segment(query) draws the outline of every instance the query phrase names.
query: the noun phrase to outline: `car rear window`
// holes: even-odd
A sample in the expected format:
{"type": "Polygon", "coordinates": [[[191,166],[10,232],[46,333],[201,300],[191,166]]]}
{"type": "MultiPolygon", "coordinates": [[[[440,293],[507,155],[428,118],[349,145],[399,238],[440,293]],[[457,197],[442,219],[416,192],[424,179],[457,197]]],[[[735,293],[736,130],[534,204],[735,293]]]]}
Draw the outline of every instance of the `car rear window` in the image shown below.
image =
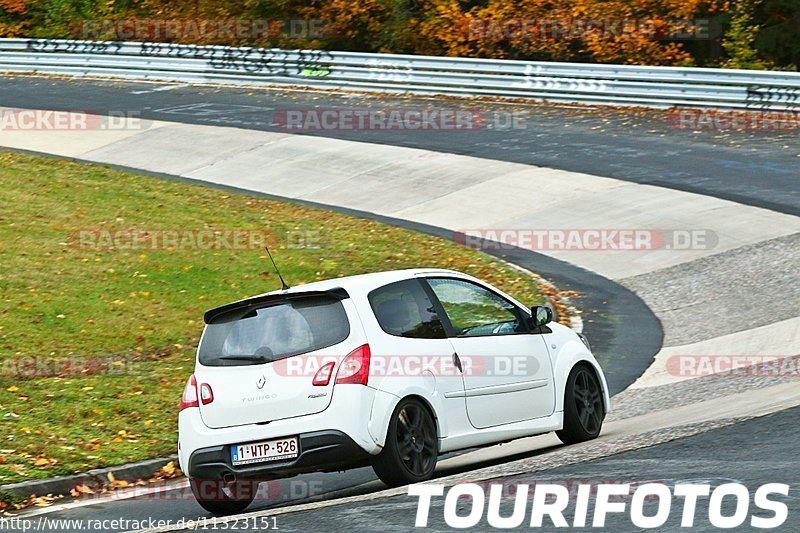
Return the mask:
{"type": "Polygon", "coordinates": [[[310,352],[338,344],[349,336],[350,328],[346,312],[340,300],[325,296],[310,296],[278,301],[265,306],[240,308],[217,317],[206,327],[199,349],[199,362],[206,366],[236,366],[266,363],[310,352]]]}

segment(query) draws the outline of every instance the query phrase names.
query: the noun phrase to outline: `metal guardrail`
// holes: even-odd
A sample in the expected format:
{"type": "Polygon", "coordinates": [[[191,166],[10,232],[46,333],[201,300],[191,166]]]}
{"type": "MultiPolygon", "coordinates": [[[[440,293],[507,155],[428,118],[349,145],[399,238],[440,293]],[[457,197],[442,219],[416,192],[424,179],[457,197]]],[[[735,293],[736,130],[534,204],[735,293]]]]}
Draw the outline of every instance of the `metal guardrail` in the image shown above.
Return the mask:
{"type": "Polygon", "coordinates": [[[227,84],[304,86],[317,88],[404,93],[510,97],[562,102],[660,107],[685,106],[800,111],[800,73],[677,67],[660,67],[496,60],[406,55],[186,45],[155,43],[23,39],[0,39],[0,72],[29,73],[227,84]]]}

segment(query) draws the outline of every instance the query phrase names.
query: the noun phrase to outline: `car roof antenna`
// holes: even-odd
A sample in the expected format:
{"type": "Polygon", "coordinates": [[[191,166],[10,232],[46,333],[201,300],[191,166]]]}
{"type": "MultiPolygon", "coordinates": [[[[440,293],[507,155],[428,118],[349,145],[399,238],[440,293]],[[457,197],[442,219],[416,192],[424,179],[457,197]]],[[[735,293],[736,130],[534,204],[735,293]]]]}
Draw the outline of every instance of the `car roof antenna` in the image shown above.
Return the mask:
{"type": "Polygon", "coordinates": [[[281,290],[287,290],[291,288],[287,285],[280,272],[270,252],[269,248],[265,245],[266,250],[270,260],[280,280],[282,285],[281,290]]]}

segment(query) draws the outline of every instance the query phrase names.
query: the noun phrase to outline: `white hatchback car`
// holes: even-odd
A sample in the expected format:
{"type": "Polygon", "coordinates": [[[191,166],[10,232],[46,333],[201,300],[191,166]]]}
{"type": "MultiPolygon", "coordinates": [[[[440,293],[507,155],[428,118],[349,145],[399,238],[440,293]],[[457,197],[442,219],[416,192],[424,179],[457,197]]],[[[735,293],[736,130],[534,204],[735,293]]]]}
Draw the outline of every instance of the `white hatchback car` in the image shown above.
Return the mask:
{"type": "Polygon", "coordinates": [[[605,377],[585,338],[552,321],[549,307],[527,308],[497,289],[473,277],[455,271],[418,269],[375,273],[313,283],[246,299],[207,311],[195,369],[186,386],[179,409],[179,465],[189,477],[195,497],[204,508],[219,515],[241,511],[252,501],[258,482],[310,472],[338,471],[371,464],[380,479],[393,486],[428,480],[441,453],[555,431],[565,444],[597,438],[610,405],[605,377]]]}

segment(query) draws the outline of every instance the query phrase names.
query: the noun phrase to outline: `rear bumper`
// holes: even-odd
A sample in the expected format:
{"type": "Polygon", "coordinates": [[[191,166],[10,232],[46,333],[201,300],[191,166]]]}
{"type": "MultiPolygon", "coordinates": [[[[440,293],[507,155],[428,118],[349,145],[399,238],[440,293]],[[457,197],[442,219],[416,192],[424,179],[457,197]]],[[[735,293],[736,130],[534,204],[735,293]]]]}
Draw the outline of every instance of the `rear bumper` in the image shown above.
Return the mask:
{"type": "Polygon", "coordinates": [[[216,429],[205,426],[198,408],[187,408],[180,412],[178,418],[179,437],[178,446],[179,463],[183,472],[190,473],[190,459],[194,454],[203,450],[221,448],[229,445],[263,441],[290,436],[304,435],[333,430],[338,431],[346,435],[368,454],[376,455],[382,447],[369,432],[368,428],[376,391],[370,387],[355,385],[340,385],[335,387],[333,399],[326,410],[318,413],[294,418],[280,419],[264,424],[253,424],[216,429]]]}
{"type": "Polygon", "coordinates": [[[219,480],[233,475],[238,480],[266,480],[291,476],[302,473],[338,471],[369,464],[370,455],[351,438],[340,430],[324,430],[299,434],[299,454],[297,458],[282,461],[233,466],[231,459],[231,445],[226,445],[203,448],[194,451],[188,461],[188,475],[193,478],[207,480],[219,480]]]}

